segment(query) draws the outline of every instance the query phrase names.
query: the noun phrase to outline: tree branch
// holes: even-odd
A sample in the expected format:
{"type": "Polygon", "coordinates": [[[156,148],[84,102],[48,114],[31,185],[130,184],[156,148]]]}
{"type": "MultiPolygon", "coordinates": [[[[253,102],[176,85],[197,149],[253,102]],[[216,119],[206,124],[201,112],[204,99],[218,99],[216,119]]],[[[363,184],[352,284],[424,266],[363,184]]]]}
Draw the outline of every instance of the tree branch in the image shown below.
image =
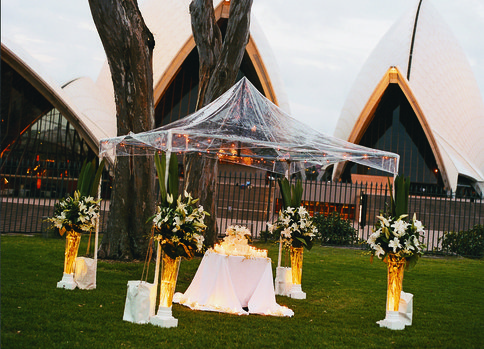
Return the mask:
{"type": "Polygon", "coordinates": [[[220,56],[222,44],[222,36],[219,28],[216,22],[212,0],[194,0],[190,3],[191,25],[194,38],[197,48],[199,56],[199,89],[196,110],[200,109],[203,105],[208,84],[220,56]]]}
{"type": "Polygon", "coordinates": [[[208,86],[203,105],[205,105],[216,99],[230,88],[235,82],[245,51],[246,46],[248,42],[250,33],[250,16],[252,0],[231,0],[227,30],[223,44],[221,54],[211,78],[208,86]]]}

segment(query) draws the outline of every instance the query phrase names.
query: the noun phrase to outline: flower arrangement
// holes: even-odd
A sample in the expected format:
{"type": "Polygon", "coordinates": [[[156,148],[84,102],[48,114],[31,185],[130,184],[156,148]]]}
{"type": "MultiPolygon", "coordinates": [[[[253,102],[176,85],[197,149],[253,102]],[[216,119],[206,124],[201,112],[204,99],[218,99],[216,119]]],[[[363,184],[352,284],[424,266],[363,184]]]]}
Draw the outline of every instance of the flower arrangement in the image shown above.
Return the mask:
{"type": "Polygon", "coordinates": [[[296,247],[306,247],[309,251],[312,247],[312,240],[317,232],[317,228],[313,223],[313,221],[307,210],[302,206],[296,208],[288,206],[283,210],[279,210],[279,219],[273,224],[268,224],[268,228],[269,232],[281,235],[285,248],[296,247]]]}
{"type": "MultiPolygon", "coordinates": [[[[410,182],[409,178],[398,176],[395,179],[395,190],[391,198],[391,203],[387,213],[377,216],[378,220],[371,235],[367,241],[372,251],[372,259],[375,255],[380,259],[387,260],[389,256],[396,260],[404,259],[408,268],[414,265],[422,254],[425,246],[420,240],[420,234],[425,233],[424,227],[421,221],[416,219],[416,214],[414,214],[412,220],[408,222],[408,203],[410,182]]],[[[391,183],[389,183],[390,190],[393,189],[391,183]]]]}
{"type": "Polygon", "coordinates": [[[232,225],[227,228],[225,233],[226,235],[224,239],[227,243],[231,243],[235,245],[239,245],[244,244],[251,241],[251,235],[250,231],[247,227],[243,226],[235,225],[236,226],[232,225]]]}
{"type": "Polygon", "coordinates": [[[160,240],[161,247],[166,254],[174,260],[178,257],[193,258],[195,252],[201,252],[204,246],[203,242],[204,240],[203,233],[206,228],[204,221],[205,217],[208,213],[204,211],[203,206],[195,206],[199,199],[193,199],[189,193],[185,192],[183,199],[180,194],[175,204],[172,195],[167,194],[167,206],[157,206],[157,212],[152,219],[153,223],[155,239],[160,240]]]}
{"type": "Polygon", "coordinates": [[[160,156],[157,151],[155,154],[155,165],[158,176],[160,191],[160,204],[157,208],[157,213],[149,219],[153,222],[154,235],[155,239],[159,240],[163,251],[167,256],[173,259],[180,257],[184,257],[188,259],[193,258],[195,252],[201,252],[204,248],[204,240],[203,233],[207,227],[204,223],[205,216],[210,215],[200,205],[196,205],[199,199],[193,199],[191,195],[185,191],[184,196],[178,195],[179,180],[178,173],[178,160],[176,154],[170,154],[169,160],[163,151],[160,156]],[[173,198],[177,198],[176,203],[173,198]]]}
{"type": "Polygon", "coordinates": [[[99,206],[100,199],[96,200],[91,196],[82,196],[77,189],[74,193],[73,197],[70,196],[62,200],[54,205],[54,216],[47,219],[47,220],[53,223],[55,227],[59,229],[61,235],[63,235],[65,231],[73,230],[79,233],[92,231],[95,228],[96,220],[99,216],[100,207],[99,206]]]}
{"type": "Polygon", "coordinates": [[[267,258],[267,250],[258,249],[248,244],[251,240],[251,235],[250,231],[247,227],[243,226],[235,225],[231,225],[226,229],[225,234],[226,234],[221,243],[215,244],[212,250],[213,251],[220,254],[236,256],[242,256],[246,258],[255,258],[262,257],[267,258]]]}
{"type": "Polygon", "coordinates": [[[393,254],[397,258],[406,260],[408,266],[415,264],[420,256],[423,255],[423,250],[426,246],[420,242],[420,234],[425,232],[421,221],[417,220],[415,213],[410,223],[406,219],[408,214],[403,214],[397,218],[383,215],[377,216],[378,221],[375,226],[374,232],[370,236],[367,241],[372,250],[372,256],[376,256],[380,259],[385,260],[389,254],[393,254]]]}
{"type": "Polygon", "coordinates": [[[61,236],[67,231],[74,231],[78,233],[86,232],[90,232],[95,229],[96,221],[99,217],[100,211],[100,204],[101,199],[95,200],[94,198],[97,194],[102,173],[104,166],[105,160],[102,160],[99,166],[96,166],[96,161],[95,159],[90,162],[84,161],[80,171],[76,190],[73,195],[63,199],[54,205],[54,216],[47,219],[58,229],[61,236]]]}

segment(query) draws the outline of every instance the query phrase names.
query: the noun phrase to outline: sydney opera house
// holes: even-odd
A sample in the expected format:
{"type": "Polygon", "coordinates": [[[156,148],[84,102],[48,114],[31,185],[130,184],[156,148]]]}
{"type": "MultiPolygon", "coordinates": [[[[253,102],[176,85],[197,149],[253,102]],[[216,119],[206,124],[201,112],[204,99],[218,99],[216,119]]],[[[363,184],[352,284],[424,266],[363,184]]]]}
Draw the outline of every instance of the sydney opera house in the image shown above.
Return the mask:
{"type": "MultiPolygon", "coordinates": [[[[463,188],[483,195],[484,186],[484,104],[469,64],[458,43],[440,16],[428,1],[415,1],[415,6],[395,23],[371,54],[357,78],[343,108],[334,136],[357,144],[398,153],[401,157],[400,172],[425,189],[435,187],[453,193],[463,188]]],[[[27,175],[23,163],[33,164],[25,167],[39,176],[44,172],[53,177],[64,175],[56,172],[56,164],[80,161],[97,156],[99,139],[116,136],[115,105],[109,67],[105,64],[96,81],[82,76],[59,87],[43,71],[42,66],[8,38],[2,37],[1,50],[2,114],[1,158],[2,166],[2,190],[46,190],[39,181],[22,188],[13,188],[8,182],[13,175],[27,175]],[[6,169],[7,162],[19,167],[6,169]]],[[[198,55],[191,30],[188,8],[189,0],[171,1],[150,0],[144,2],[142,9],[146,22],[156,39],[153,64],[156,127],[164,125],[192,113],[196,104],[198,84],[198,55]]],[[[254,17],[251,22],[251,33],[239,75],[245,76],[270,100],[288,112],[288,103],[271,48],[254,17]]],[[[380,174],[356,164],[343,163],[333,168],[333,178],[346,181],[364,176],[380,174]]],[[[216,17],[223,32],[227,21],[229,1],[215,0],[216,17]]]]}
{"type": "MultiPolygon", "coordinates": [[[[401,157],[399,172],[410,177],[412,183],[420,184],[422,190],[438,187],[450,192],[461,190],[475,191],[482,195],[484,191],[484,104],[475,78],[463,51],[448,27],[429,1],[415,1],[415,5],[393,25],[370,55],[358,76],[345,102],[334,135],[354,143],[398,153],[401,157]]],[[[351,174],[362,175],[371,174],[372,170],[349,164],[338,164],[333,173],[335,177],[351,178],[351,174]]]]}

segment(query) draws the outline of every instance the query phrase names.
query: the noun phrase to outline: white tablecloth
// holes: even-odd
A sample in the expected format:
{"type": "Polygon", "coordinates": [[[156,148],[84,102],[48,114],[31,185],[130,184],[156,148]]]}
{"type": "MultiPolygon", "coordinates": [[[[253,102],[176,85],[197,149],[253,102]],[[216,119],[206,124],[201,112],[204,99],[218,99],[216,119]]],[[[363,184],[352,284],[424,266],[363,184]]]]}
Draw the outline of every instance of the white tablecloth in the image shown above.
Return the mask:
{"type": "Polygon", "coordinates": [[[207,251],[204,256],[196,273],[190,285],[184,294],[176,293],[174,297],[174,302],[180,303],[193,309],[232,313],[242,315],[251,313],[258,314],[280,316],[290,316],[294,315],[292,310],[276,303],[270,258],[247,258],[240,256],[229,256],[216,253],[212,251],[207,251]],[[248,311],[242,309],[248,307],[248,311]]]}

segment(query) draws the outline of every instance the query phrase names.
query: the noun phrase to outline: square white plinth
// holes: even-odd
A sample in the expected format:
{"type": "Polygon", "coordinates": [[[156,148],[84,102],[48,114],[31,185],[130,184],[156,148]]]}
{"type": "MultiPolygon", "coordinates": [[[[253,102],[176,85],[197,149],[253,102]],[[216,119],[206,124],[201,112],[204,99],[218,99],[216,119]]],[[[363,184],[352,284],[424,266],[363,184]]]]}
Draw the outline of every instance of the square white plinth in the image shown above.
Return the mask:
{"type": "Polygon", "coordinates": [[[76,282],[74,280],[74,274],[69,274],[63,273],[63,277],[62,280],[57,283],[57,288],[62,288],[72,290],[76,288],[77,286],[76,282]]]}
{"type": "Polygon", "coordinates": [[[301,285],[299,284],[293,284],[290,291],[290,297],[296,299],[306,299],[306,293],[302,291],[301,285]]]}
{"type": "Polygon", "coordinates": [[[376,321],[381,327],[385,327],[394,330],[404,330],[405,326],[409,326],[412,324],[413,312],[413,295],[402,291],[398,311],[387,311],[386,316],[384,320],[376,321]]]}
{"type": "Polygon", "coordinates": [[[149,322],[154,325],[157,326],[166,328],[177,327],[178,321],[178,319],[174,318],[172,315],[172,307],[159,307],[157,315],[154,316],[150,318],[149,322]]]}

